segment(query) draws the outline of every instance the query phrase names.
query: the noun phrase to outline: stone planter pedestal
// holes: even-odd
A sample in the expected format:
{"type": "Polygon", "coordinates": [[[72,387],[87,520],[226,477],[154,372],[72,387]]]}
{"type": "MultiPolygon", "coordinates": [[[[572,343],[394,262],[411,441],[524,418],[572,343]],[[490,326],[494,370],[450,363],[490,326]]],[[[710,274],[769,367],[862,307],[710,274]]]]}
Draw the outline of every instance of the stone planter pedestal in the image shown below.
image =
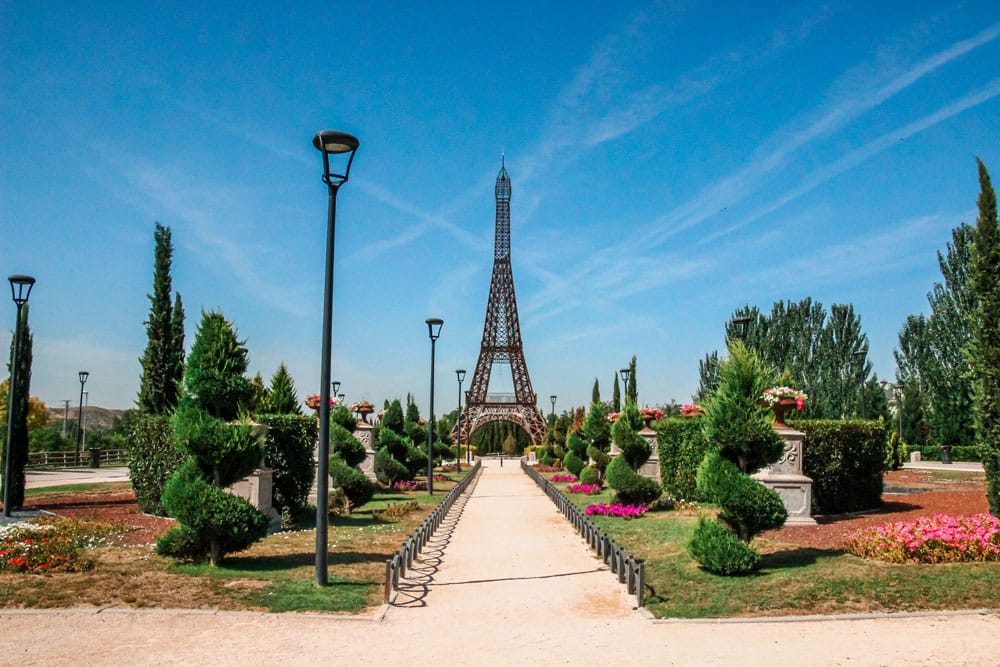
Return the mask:
{"type": "Polygon", "coordinates": [[[775,424],[775,430],[785,441],[784,452],[780,460],[752,475],[752,477],[778,493],[788,512],[788,518],[785,525],[815,525],[816,521],[811,516],[811,494],[812,480],[803,474],[802,466],[803,444],[804,434],[787,426],[775,424]]]}
{"type": "Polygon", "coordinates": [[[366,455],[365,460],[358,465],[359,469],[372,481],[376,480],[375,464],[374,435],[374,427],[365,421],[361,421],[356,424],[353,434],[364,446],[366,455]]]}
{"type": "Polygon", "coordinates": [[[652,479],[658,483],[661,483],[660,464],[658,452],[658,441],[654,430],[647,423],[645,427],[638,432],[638,435],[643,438],[650,444],[651,450],[649,459],[641,466],[637,472],[643,476],[652,479]]]}
{"type": "Polygon", "coordinates": [[[268,528],[268,534],[277,532],[281,526],[281,516],[272,504],[273,472],[270,468],[262,468],[256,470],[248,476],[241,479],[226,489],[231,494],[244,499],[269,518],[270,522],[268,528]]]}

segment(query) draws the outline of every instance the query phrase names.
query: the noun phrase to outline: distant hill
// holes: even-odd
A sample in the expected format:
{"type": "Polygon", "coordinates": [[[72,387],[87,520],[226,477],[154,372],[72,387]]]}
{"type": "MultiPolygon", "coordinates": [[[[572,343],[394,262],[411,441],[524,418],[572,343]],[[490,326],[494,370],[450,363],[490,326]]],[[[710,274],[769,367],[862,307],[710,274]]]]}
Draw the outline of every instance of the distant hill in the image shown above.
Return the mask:
{"type": "MultiPolygon", "coordinates": [[[[94,430],[109,429],[117,418],[124,414],[125,410],[119,409],[109,409],[96,406],[87,406],[85,409],[86,427],[88,432],[94,430]]],[[[54,409],[50,407],[50,422],[56,422],[61,423],[66,413],[61,409],[54,409]]],[[[78,407],[71,406],[68,415],[69,420],[73,422],[77,421],[78,407]]]]}

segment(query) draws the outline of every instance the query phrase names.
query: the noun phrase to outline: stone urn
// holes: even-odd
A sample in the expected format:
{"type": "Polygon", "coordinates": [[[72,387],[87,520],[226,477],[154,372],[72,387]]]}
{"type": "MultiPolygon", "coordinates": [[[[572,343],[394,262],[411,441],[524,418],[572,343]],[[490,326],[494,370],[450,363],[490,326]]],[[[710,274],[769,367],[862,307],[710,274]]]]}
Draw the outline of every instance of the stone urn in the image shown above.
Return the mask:
{"type": "Polygon", "coordinates": [[[375,407],[368,401],[361,401],[352,404],[351,408],[352,412],[358,414],[362,423],[368,424],[368,415],[375,413],[375,407]]]}
{"type": "Polygon", "coordinates": [[[790,428],[784,421],[785,414],[789,411],[797,408],[797,401],[793,398],[780,398],[777,402],[772,405],[768,405],[774,413],[775,417],[772,426],[775,428],[790,428]]]}

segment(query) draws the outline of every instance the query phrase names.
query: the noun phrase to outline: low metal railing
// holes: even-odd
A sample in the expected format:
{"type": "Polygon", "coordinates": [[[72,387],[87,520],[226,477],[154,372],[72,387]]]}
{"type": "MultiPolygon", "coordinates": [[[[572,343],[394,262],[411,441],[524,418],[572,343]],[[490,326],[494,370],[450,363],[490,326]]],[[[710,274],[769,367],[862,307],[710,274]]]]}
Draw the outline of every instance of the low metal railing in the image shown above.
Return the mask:
{"type": "Polygon", "coordinates": [[[629,555],[602,530],[597,527],[583,512],[553,484],[545,479],[522,459],[521,468],[538,484],[595,552],[609,567],[612,573],[617,576],[619,583],[625,584],[628,594],[636,596],[638,607],[644,607],[644,562],[629,555]]]}
{"type": "Polygon", "coordinates": [[[432,512],[406,541],[396,554],[386,561],[386,576],[384,594],[384,603],[389,604],[392,593],[398,589],[400,577],[405,576],[407,569],[411,569],[414,560],[433,535],[456,500],[481,471],[481,461],[477,460],[470,471],[456,487],[451,490],[442,502],[432,512]]]}

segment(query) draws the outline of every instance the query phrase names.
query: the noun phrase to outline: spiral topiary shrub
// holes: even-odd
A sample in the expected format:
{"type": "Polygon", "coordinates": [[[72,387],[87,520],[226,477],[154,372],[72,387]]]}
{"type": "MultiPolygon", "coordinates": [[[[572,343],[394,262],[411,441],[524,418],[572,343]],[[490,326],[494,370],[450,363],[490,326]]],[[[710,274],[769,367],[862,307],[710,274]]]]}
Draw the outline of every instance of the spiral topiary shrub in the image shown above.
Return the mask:
{"type": "Polygon", "coordinates": [[[649,443],[636,432],[642,427],[643,423],[635,403],[629,402],[622,414],[611,428],[611,435],[623,452],[610,461],[606,469],[606,479],[609,486],[615,490],[617,502],[624,504],[640,504],[647,505],[658,499],[663,491],[656,481],[642,476],[637,471],[649,458],[651,451],[649,443]]]}
{"type": "Polygon", "coordinates": [[[759,567],[759,557],[750,544],[753,536],[764,530],[781,527],[787,518],[787,511],[777,493],[751,478],[750,474],[779,459],[783,451],[783,439],[771,428],[769,412],[760,404],[760,398],[771,383],[771,374],[760,358],[739,340],[729,344],[729,358],[718,366],[719,385],[706,409],[704,428],[710,449],[698,467],[696,482],[697,493],[721,506],[719,516],[715,521],[701,520],[687,547],[688,553],[705,569],[716,574],[729,575],[748,574],[759,567]]]}
{"type": "Polygon", "coordinates": [[[601,475],[599,470],[594,466],[585,466],[580,472],[578,476],[580,484],[594,484],[601,485],[601,475]]]}

